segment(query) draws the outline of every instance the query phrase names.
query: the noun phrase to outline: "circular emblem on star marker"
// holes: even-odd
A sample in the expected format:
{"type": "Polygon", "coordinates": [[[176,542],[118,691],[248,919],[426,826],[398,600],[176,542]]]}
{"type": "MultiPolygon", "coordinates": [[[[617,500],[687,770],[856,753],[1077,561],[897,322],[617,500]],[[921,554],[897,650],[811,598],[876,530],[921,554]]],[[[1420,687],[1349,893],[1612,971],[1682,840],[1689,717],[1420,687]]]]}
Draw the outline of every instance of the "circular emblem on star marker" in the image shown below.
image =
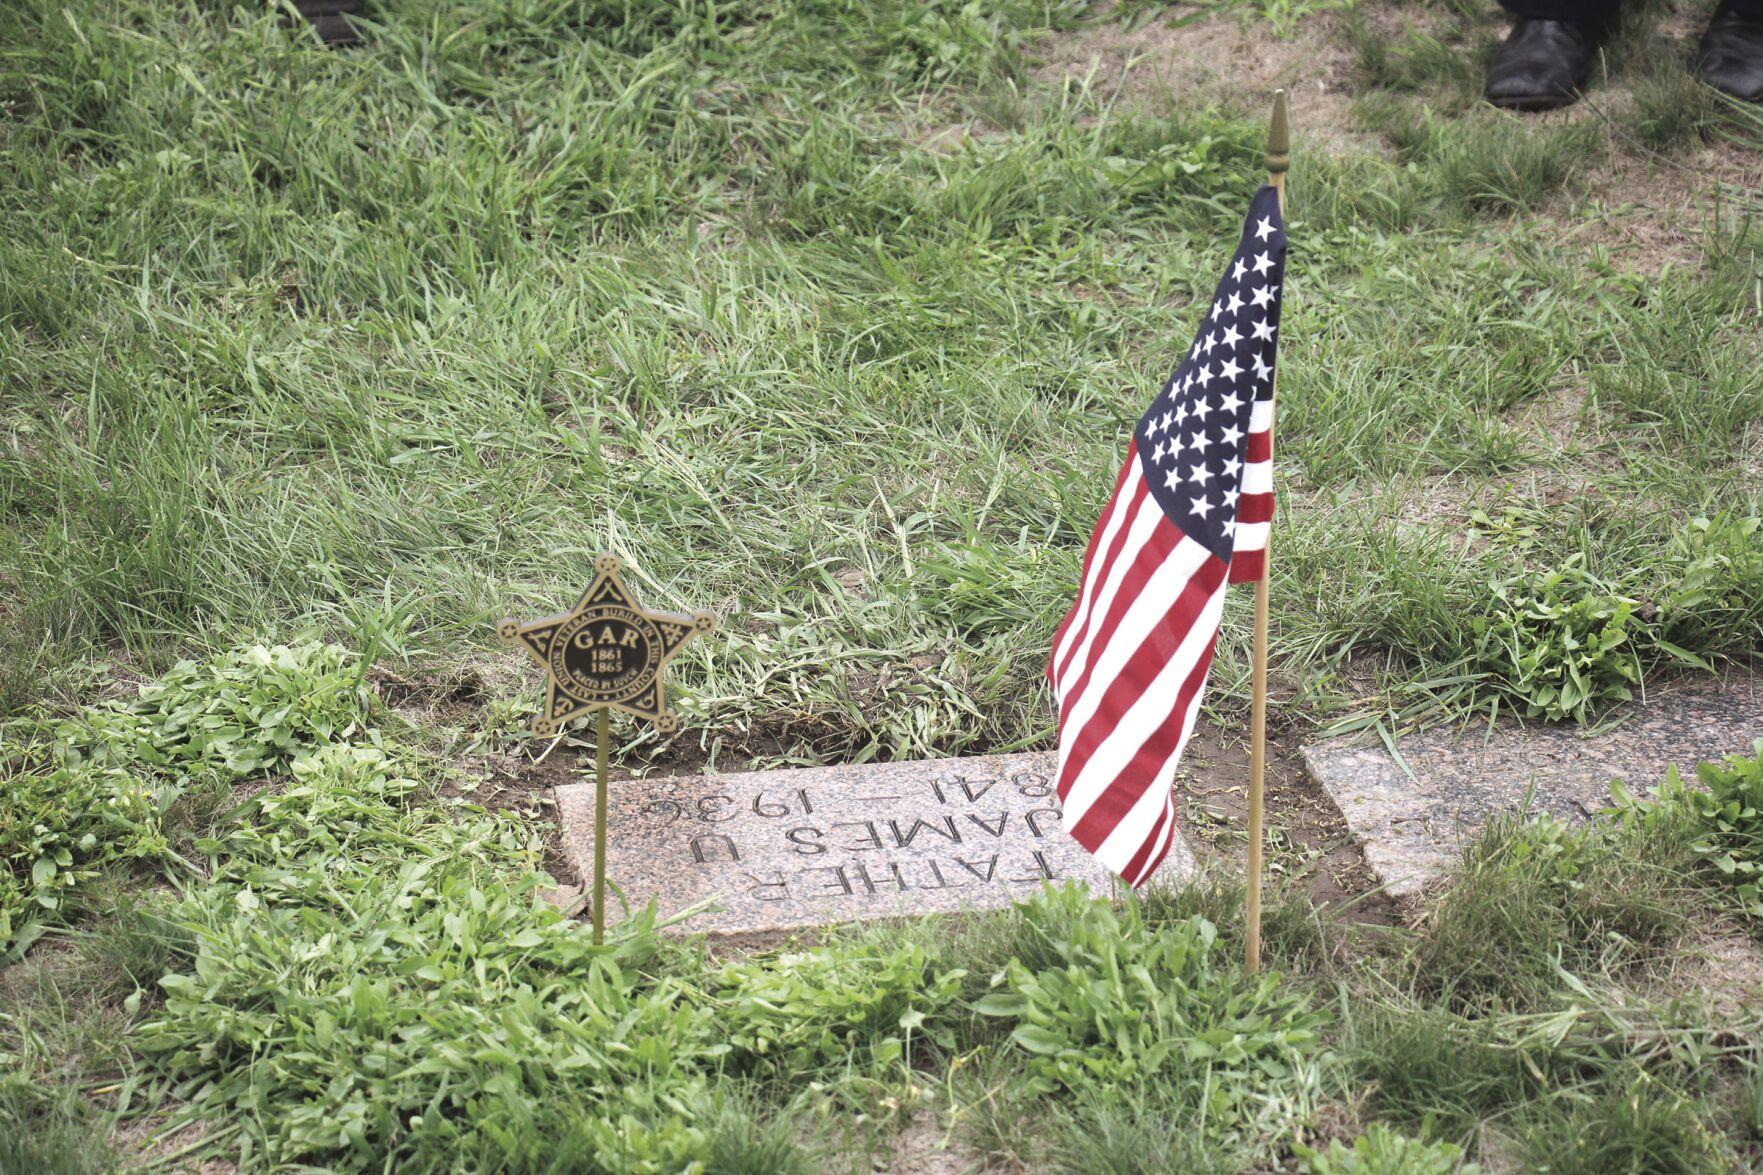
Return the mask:
{"type": "Polygon", "coordinates": [[[656,625],[640,612],[618,604],[597,605],[570,616],[553,638],[550,649],[550,667],[556,679],[571,696],[586,704],[608,704],[626,701],[643,694],[654,681],[659,670],[663,643],[656,625]]]}

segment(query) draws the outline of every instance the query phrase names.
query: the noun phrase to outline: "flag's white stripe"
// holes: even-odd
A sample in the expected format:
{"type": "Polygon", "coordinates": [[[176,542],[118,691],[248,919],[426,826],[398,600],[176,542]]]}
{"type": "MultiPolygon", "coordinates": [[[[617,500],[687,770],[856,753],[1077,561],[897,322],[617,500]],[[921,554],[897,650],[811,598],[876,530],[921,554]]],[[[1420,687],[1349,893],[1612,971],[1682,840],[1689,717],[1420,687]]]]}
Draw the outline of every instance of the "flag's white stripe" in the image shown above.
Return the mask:
{"type": "MultiPolygon", "coordinates": [[[[1139,554],[1159,526],[1168,524],[1162,508],[1148,492],[1127,524],[1127,531],[1120,553],[1108,569],[1106,578],[1091,608],[1089,626],[1071,659],[1055,684],[1062,703],[1066,690],[1066,683],[1080,679],[1094,651],[1096,641],[1123,582],[1139,554]]],[[[1135,470],[1132,481],[1139,484],[1143,480],[1135,470]]]]}
{"type": "Polygon", "coordinates": [[[1161,625],[1197,570],[1212,555],[1206,548],[1184,535],[1148,579],[1139,593],[1131,602],[1115,628],[1113,638],[1096,653],[1094,669],[1079,693],[1073,694],[1078,677],[1069,678],[1073,685],[1062,690],[1061,703],[1071,699],[1071,708],[1061,727],[1074,732],[1081,731],[1092,718],[1108,688],[1148,633],[1161,625]]]}
{"type": "Polygon", "coordinates": [[[1238,523],[1235,533],[1234,552],[1245,553],[1261,550],[1267,547],[1271,523],[1266,522],[1258,523],[1238,523]]]}
{"type": "Polygon", "coordinates": [[[1146,854],[1139,870],[1131,877],[1126,879],[1131,886],[1136,888],[1142,884],[1164,855],[1173,836],[1177,835],[1177,820],[1171,792],[1164,788],[1164,808],[1169,813],[1161,832],[1151,850],[1146,854]]]}
{"type": "Polygon", "coordinates": [[[1255,461],[1244,465],[1240,490],[1243,495],[1271,493],[1273,489],[1272,461],[1255,461]]]}
{"type": "Polygon", "coordinates": [[[1251,434],[1268,431],[1272,426],[1274,401],[1270,399],[1258,399],[1253,402],[1248,432],[1251,434]]]}
{"type": "MultiPolygon", "coordinates": [[[[1194,727],[1209,676],[1209,667],[1191,699],[1182,719],[1181,729],[1171,753],[1152,772],[1152,786],[1148,787],[1128,819],[1136,818],[1138,809],[1155,797],[1163,802],[1154,805],[1151,818],[1153,823],[1157,812],[1166,803],[1172,807],[1173,777],[1194,727]]],[[[1126,879],[1135,887],[1142,881],[1168,841],[1166,835],[1146,858],[1139,876],[1126,879]]],[[[1100,848],[1098,853],[1114,851],[1110,844],[1119,833],[1118,828],[1100,848]]],[[[1128,865],[1137,850],[1136,846],[1123,858],[1128,865]]],[[[1174,828],[1175,820],[1173,810],[1166,832],[1174,828]]]]}
{"type": "Polygon", "coordinates": [[[1143,483],[1136,450],[1129,448],[1129,458],[1135,468],[1121,483],[1118,490],[1105,507],[1105,514],[1097,525],[1103,530],[1094,548],[1095,553],[1084,581],[1078,607],[1063,635],[1052,662],[1055,667],[1059,664],[1089,616],[1097,584],[1106,572],[1110,547],[1127,513],[1127,503],[1143,483]]]}
{"type": "MultiPolygon", "coordinates": [[[[1068,826],[1073,825],[1084,815],[1137,752],[1169,717],[1179,697],[1180,689],[1211,642],[1219,623],[1226,583],[1222,577],[1170,659],[1079,768],[1063,801],[1068,826]]],[[[1067,725],[1073,743],[1093,714],[1107,684],[1139,643],[1148,625],[1122,626],[1123,638],[1111,645],[1109,662],[1113,669],[1100,688],[1089,689],[1067,725]]],[[[1202,558],[1210,556],[1206,549],[1185,538],[1163,569],[1170,569],[1190,547],[1199,549],[1202,558]]],[[[1063,778],[1068,742],[1062,738],[1060,769],[1063,778]]],[[[1166,594],[1169,588],[1153,580],[1146,594],[1161,586],[1166,594]]],[[[1180,576],[1183,587],[1191,577],[1191,571],[1180,576]]]]}

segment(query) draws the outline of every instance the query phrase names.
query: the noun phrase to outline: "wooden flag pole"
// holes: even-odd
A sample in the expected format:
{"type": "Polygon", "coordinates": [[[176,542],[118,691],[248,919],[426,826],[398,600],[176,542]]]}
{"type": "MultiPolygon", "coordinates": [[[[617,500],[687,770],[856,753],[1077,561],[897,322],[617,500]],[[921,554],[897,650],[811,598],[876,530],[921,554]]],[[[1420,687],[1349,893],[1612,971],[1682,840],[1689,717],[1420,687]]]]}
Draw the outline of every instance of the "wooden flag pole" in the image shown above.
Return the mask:
{"type": "MultiPolygon", "coordinates": [[[[1271,543],[1269,536],[1261,577],[1256,582],[1254,631],[1252,653],[1252,697],[1247,871],[1245,961],[1248,972],[1260,971],[1262,884],[1264,868],[1264,782],[1267,694],[1267,661],[1271,543]]],[[[1266,155],[1269,185],[1275,190],[1283,220],[1285,175],[1289,167],[1289,133],[1286,91],[1275,91],[1266,155]]],[[[1271,460],[1272,423],[1270,419],[1269,436],[1271,460]]]]}

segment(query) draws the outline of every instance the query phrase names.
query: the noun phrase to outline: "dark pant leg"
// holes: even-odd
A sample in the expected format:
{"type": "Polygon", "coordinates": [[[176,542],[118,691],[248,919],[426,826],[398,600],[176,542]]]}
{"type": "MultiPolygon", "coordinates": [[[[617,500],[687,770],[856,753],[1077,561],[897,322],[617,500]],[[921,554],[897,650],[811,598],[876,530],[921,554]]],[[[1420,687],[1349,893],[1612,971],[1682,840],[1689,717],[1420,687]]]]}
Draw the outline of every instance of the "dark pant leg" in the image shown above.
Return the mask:
{"type": "MultiPolygon", "coordinates": [[[[1615,16],[1622,0],[1499,0],[1502,7],[1515,16],[1523,18],[1573,22],[1587,22],[1604,20],[1615,16]]],[[[1751,0],[1762,4],[1763,0],[1751,0]]]]}
{"type": "MultiPolygon", "coordinates": [[[[1614,18],[1623,0],[1499,0],[1501,6],[1513,15],[1522,18],[1579,22],[1601,21],[1614,18]]],[[[1749,19],[1763,21],[1763,0],[1722,0],[1718,7],[1729,9],[1749,19]]]]}

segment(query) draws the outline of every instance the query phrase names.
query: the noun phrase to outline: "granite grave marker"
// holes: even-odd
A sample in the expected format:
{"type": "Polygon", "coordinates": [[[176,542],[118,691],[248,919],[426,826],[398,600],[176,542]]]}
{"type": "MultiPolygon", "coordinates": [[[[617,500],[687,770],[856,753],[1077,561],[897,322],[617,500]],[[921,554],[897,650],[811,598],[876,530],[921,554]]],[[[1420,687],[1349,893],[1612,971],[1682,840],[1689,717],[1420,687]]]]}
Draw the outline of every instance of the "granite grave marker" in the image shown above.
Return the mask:
{"type": "Polygon", "coordinates": [[[1750,751],[1755,740],[1763,738],[1763,678],[1736,674],[1727,683],[1687,682],[1660,688],[1616,714],[1619,724],[1590,732],[1570,725],[1502,722],[1493,729],[1436,727],[1397,741],[1407,771],[1383,748],[1348,739],[1302,748],[1307,772],[1327,791],[1364,847],[1366,860],[1394,896],[1412,896],[1452,869],[1469,839],[1496,813],[1530,807],[1577,823],[1611,803],[1610,781],[1619,779],[1642,795],[1674,764],[1691,779],[1697,762],[1750,751]]]}
{"type": "MultiPolygon", "coordinates": [[[[717,908],[690,918],[684,931],[747,935],[853,921],[1005,906],[1051,881],[1081,880],[1106,895],[1110,875],[1061,830],[1050,754],[1017,755],[619,781],[611,789],[608,874],[634,909],[655,898],[665,916],[711,901],[717,908]]],[[[557,789],[567,848],[579,864],[591,855],[593,787],[567,784],[557,789]]],[[[1161,877],[1170,881],[1192,873],[1195,864],[1185,845],[1177,844],[1161,877]]]]}

